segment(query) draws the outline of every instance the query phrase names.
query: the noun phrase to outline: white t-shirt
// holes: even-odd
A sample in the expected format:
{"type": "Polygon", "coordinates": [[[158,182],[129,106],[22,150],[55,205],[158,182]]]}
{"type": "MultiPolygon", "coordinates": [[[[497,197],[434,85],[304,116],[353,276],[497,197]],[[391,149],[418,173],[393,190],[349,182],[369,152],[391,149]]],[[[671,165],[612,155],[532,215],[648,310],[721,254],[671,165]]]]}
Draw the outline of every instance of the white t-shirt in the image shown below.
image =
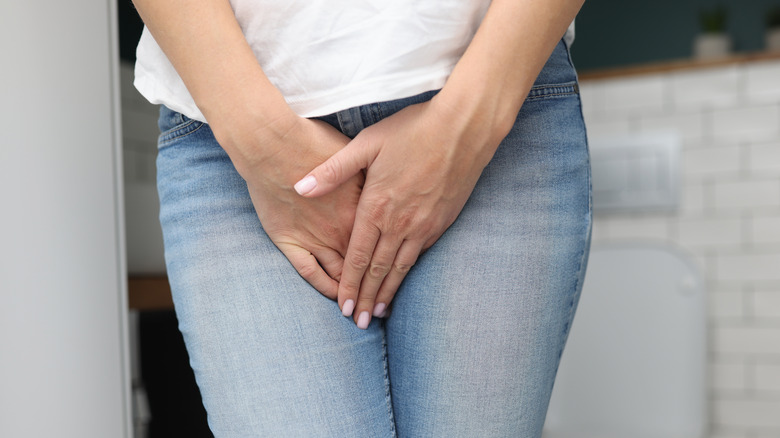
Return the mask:
{"type": "MultiPolygon", "coordinates": [[[[491,0],[392,0],[230,0],[241,28],[266,75],[281,92],[292,109],[302,117],[320,116],[359,105],[402,98],[441,88],[473,37],[489,5],[491,0]]],[[[163,104],[193,119],[206,121],[178,75],[146,27],[138,44],[134,86],[152,103],[163,104]]],[[[573,36],[573,24],[565,35],[570,41],[573,36]]]]}

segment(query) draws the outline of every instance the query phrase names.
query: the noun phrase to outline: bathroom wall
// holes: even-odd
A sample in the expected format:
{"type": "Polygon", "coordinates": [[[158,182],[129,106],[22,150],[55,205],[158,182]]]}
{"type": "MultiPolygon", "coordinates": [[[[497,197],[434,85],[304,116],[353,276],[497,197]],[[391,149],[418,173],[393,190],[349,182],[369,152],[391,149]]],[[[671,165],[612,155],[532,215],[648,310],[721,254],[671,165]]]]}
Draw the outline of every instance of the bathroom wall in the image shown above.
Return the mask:
{"type": "Polygon", "coordinates": [[[584,80],[581,85],[583,104],[591,145],[615,136],[674,131],[680,135],[682,141],[679,209],[667,213],[595,214],[593,244],[626,241],[642,241],[669,244],[679,248],[696,261],[705,276],[708,293],[709,355],[709,394],[712,438],[780,438],[780,80],[780,60],[774,60],[610,79],[584,80]]]}

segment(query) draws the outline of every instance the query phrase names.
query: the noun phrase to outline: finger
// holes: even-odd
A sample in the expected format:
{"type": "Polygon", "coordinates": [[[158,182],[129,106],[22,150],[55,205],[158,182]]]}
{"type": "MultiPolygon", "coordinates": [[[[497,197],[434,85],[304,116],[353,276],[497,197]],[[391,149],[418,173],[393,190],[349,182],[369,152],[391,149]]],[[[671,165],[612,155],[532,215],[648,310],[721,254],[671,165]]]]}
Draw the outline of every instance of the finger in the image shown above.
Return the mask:
{"type": "Polygon", "coordinates": [[[374,308],[376,295],[386,276],[390,271],[399,249],[402,243],[401,239],[390,237],[386,233],[379,238],[370,263],[362,279],[355,314],[355,318],[358,328],[364,329],[368,328],[374,308]]]}
{"type": "Polygon", "coordinates": [[[377,243],[380,237],[380,230],[371,224],[356,221],[344,261],[341,278],[338,289],[338,300],[344,316],[351,316],[356,304],[360,286],[365,272],[369,265],[377,243]]]}
{"type": "Polygon", "coordinates": [[[356,138],[324,162],[315,168],[293,186],[301,196],[312,197],[320,196],[330,192],[356,174],[370,165],[376,156],[377,150],[371,147],[369,143],[356,138]]]}
{"type": "Polygon", "coordinates": [[[402,282],[417,260],[422,250],[423,246],[422,242],[407,240],[401,244],[391,268],[380,287],[376,296],[374,308],[372,313],[374,317],[384,317],[390,304],[402,282]]]}
{"type": "Polygon", "coordinates": [[[338,282],[340,279],[343,266],[343,258],[336,250],[326,247],[322,247],[312,251],[312,253],[321,266],[329,276],[338,282]]]}
{"type": "Polygon", "coordinates": [[[303,248],[296,246],[288,245],[284,245],[280,248],[296,270],[303,278],[317,290],[325,296],[331,299],[336,299],[338,295],[338,289],[339,283],[328,275],[319,264],[314,256],[310,252],[303,248]]]}

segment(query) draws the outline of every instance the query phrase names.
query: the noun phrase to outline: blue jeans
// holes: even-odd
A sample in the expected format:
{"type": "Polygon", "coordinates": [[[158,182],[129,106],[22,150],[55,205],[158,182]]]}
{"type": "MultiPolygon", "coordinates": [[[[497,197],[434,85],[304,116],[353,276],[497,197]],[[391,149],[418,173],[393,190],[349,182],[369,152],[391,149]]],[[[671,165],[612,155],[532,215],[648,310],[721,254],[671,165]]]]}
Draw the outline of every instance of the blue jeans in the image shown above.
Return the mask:
{"type": "MultiPolygon", "coordinates": [[[[167,267],[180,326],[214,434],[218,437],[298,436],[349,437],[540,437],[558,366],[577,307],[588,259],[591,223],[590,165],[576,78],[566,46],[561,42],[540,74],[512,129],[483,173],[461,215],[436,244],[421,256],[397,292],[390,317],[373,319],[367,331],[358,329],[350,318],[343,318],[336,303],[322,296],[301,278],[264,232],[249,197],[246,185],[214,138],[209,126],[162,107],[160,119],[158,178],[167,267]]],[[[434,91],[413,97],[352,108],[322,118],[349,136],[408,105],[432,98],[434,91]]]]}

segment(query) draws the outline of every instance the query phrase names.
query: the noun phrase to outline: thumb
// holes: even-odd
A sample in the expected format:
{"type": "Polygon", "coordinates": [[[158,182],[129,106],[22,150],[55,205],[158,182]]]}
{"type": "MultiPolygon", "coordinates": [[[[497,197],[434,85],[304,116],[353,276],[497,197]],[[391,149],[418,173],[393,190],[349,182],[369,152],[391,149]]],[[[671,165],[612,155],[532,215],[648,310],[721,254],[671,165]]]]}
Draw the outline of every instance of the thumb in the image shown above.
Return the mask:
{"type": "Polygon", "coordinates": [[[375,148],[370,147],[369,143],[358,141],[357,137],[321,164],[316,167],[293,186],[298,194],[308,197],[315,197],[327,194],[359,172],[363,169],[367,168],[377,155],[375,148]]]}

